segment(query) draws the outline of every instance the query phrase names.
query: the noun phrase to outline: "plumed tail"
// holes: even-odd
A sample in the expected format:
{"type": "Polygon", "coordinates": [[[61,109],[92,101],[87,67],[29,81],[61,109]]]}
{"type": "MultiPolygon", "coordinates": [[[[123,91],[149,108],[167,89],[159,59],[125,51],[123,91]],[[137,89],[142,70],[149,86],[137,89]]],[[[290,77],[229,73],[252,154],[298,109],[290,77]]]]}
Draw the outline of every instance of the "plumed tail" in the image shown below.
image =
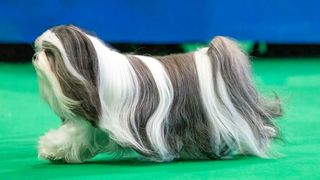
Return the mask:
{"type": "MultiPolygon", "coordinates": [[[[227,98],[220,94],[221,103],[228,109],[236,109],[236,113],[230,113],[231,117],[240,117],[246,121],[253,133],[255,140],[252,144],[257,143],[258,150],[265,151],[269,143],[270,139],[278,135],[278,129],[274,123],[273,119],[282,115],[280,99],[276,94],[275,100],[269,100],[258,93],[251,78],[251,69],[247,55],[244,53],[236,42],[228,38],[219,36],[213,39],[207,52],[211,59],[214,72],[220,72],[220,74],[216,74],[216,76],[221,76],[220,85],[224,84],[227,98]],[[227,101],[222,99],[229,99],[231,103],[226,103],[227,101]],[[236,116],[237,112],[241,116],[236,116]],[[227,106],[233,106],[231,108],[227,106]]],[[[253,153],[263,157],[262,153],[253,153]]],[[[241,141],[252,141],[248,138],[241,141]]],[[[217,77],[216,80],[219,81],[219,77],[217,77]]],[[[219,86],[219,82],[215,83],[219,86]]],[[[238,121],[235,118],[234,121],[238,121]]],[[[244,146],[250,146],[249,144],[244,146]]]]}

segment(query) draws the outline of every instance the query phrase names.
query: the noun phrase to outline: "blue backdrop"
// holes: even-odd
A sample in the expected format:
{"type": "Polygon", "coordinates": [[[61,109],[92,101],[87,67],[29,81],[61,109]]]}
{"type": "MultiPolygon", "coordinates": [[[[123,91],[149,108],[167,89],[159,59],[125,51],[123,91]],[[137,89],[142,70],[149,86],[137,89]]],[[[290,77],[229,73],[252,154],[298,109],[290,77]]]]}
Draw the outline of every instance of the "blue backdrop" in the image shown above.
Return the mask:
{"type": "Polygon", "coordinates": [[[246,0],[231,1],[227,0],[126,0],[107,0],[103,1],[93,0],[88,1],[80,0],[58,0],[46,1],[30,0],[26,1],[10,0],[0,0],[0,42],[25,42],[30,43],[41,33],[51,26],[62,24],[73,24],[94,32],[101,38],[109,42],[163,43],[174,43],[208,41],[215,35],[227,35],[242,40],[249,40],[279,43],[320,43],[320,16],[319,12],[320,4],[320,0],[270,0],[266,1],[246,0]]]}

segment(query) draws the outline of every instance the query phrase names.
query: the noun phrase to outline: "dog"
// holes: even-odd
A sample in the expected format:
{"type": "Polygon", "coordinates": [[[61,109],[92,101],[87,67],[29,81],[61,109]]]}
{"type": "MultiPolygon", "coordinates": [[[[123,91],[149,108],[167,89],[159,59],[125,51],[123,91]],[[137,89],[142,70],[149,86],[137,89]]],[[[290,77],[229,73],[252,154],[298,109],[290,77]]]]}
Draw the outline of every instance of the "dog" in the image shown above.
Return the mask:
{"type": "Polygon", "coordinates": [[[239,47],[235,40],[226,37],[218,36],[213,39],[208,46],[190,53],[161,56],[151,56],[128,54],[122,54],[108,46],[96,37],[73,25],[62,25],[48,29],[34,41],[35,53],[32,61],[38,77],[40,94],[62,121],[62,125],[57,129],[51,130],[41,137],[38,143],[38,157],[52,161],[62,161],[68,163],[82,163],[100,153],[110,153],[118,155],[126,151],[135,151],[144,159],[157,162],[166,162],[178,159],[220,159],[231,158],[235,155],[253,155],[264,158],[271,156],[268,150],[273,139],[278,136],[279,130],[273,119],[281,115],[281,106],[278,96],[273,100],[269,100],[258,93],[253,83],[248,57],[239,47]]]}

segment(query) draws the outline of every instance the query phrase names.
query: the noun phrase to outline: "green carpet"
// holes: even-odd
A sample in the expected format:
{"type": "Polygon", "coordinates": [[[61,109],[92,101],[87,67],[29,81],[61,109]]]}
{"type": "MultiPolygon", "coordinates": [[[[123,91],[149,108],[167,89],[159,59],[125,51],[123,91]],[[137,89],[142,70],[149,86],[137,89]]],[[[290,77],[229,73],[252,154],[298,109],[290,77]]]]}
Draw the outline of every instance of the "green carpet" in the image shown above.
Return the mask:
{"type": "Polygon", "coordinates": [[[36,76],[31,64],[8,64],[0,63],[0,179],[7,179],[98,179],[102,178],[107,179],[197,179],[217,179],[221,178],[246,179],[320,179],[319,173],[320,169],[320,117],[320,59],[263,59],[252,62],[256,81],[262,91],[268,95],[272,95],[272,91],[276,91],[282,98],[284,103],[284,117],[277,121],[281,128],[284,142],[276,142],[273,147],[279,154],[279,159],[261,159],[254,157],[238,157],[232,160],[202,161],[181,161],[163,164],[138,162],[131,159],[125,159],[117,161],[109,160],[107,156],[101,155],[85,164],[75,165],[67,165],[51,164],[43,160],[38,160],[36,145],[38,137],[50,129],[59,127],[60,121],[39,96],[36,76]]]}

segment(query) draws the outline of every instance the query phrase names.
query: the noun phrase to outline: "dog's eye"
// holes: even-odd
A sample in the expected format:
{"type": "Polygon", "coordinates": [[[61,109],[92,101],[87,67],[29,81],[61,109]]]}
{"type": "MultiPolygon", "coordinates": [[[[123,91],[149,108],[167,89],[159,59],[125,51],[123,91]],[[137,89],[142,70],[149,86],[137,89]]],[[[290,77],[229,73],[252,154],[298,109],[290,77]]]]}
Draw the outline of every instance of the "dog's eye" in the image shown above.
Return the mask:
{"type": "Polygon", "coordinates": [[[32,57],[32,61],[35,61],[37,58],[38,53],[35,53],[32,57]]]}
{"type": "Polygon", "coordinates": [[[65,123],[66,122],[64,117],[60,117],[60,118],[62,121],[62,123],[65,123]]]}

